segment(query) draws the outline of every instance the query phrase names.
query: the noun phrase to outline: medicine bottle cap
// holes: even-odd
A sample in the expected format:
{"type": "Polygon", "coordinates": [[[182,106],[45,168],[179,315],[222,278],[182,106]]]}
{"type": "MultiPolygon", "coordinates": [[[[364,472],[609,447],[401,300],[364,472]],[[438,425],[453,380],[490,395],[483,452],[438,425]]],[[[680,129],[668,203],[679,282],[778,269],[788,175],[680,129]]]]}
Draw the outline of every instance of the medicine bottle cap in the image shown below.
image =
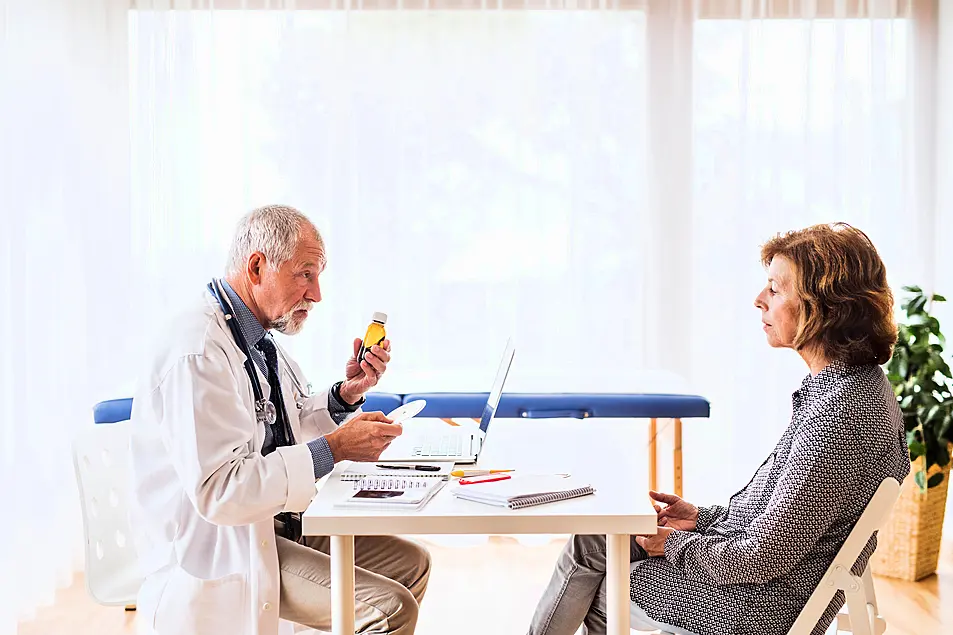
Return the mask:
{"type": "Polygon", "coordinates": [[[374,312],[372,318],[373,321],[382,323],[386,323],[387,319],[387,314],[380,312],[374,312]]]}

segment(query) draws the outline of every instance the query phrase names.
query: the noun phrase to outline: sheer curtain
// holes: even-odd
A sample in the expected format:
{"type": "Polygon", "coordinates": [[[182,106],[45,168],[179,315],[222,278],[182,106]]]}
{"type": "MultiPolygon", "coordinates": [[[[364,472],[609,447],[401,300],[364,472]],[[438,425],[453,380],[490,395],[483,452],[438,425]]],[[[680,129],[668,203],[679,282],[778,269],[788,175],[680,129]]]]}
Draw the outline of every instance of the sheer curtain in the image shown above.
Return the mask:
{"type": "MultiPolygon", "coordinates": [[[[690,460],[687,478],[693,487],[705,477],[707,448],[725,448],[726,478],[710,484],[724,495],[741,487],[779,437],[790,417],[790,396],[807,369],[795,354],[767,349],[752,302],[765,277],[757,263],[758,245],[774,232],[842,219],[866,231],[885,260],[892,286],[898,294],[904,284],[934,285],[936,272],[935,245],[938,218],[933,204],[932,103],[929,99],[934,80],[923,49],[933,46],[924,22],[933,16],[915,15],[903,4],[866,3],[874,17],[739,19],[717,15],[693,22],[692,205],[686,241],[693,246],[690,268],[691,307],[685,327],[691,335],[687,370],[701,393],[712,397],[712,425],[694,424],[688,439],[690,460]]],[[[845,16],[847,3],[834,4],[834,16],[845,16]]]]}
{"type": "Polygon", "coordinates": [[[244,209],[270,201],[286,201],[310,213],[328,240],[330,265],[324,277],[324,301],[305,333],[289,341],[314,381],[328,383],[340,374],[353,336],[362,334],[372,311],[386,311],[397,357],[383,390],[488,389],[508,335],[515,337],[519,352],[510,388],[622,389],[621,370],[643,366],[640,340],[643,266],[638,247],[645,212],[644,17],[641,13],[413,11],[227,11],[137,12],[132,17],[133,212],[142,292],[166,305],[193,296],[221,267],[232,224],[244,209]],[[552,44],[572,39],[571,48],[552,44]]]}
{"type": "Polygon", "coordinates": [[[91,404],[114,393],[114,372],[124,355],[113,335],[129,328],[126,267],[130,263],[126,6],[123,2],[96,0],[85,3],[1,0],[0,5],[0,309],[0,332],[3,338],[0,360],[0,527],[0,634],[15,633],[17,620],[30,618],[36,606],[51,603],[56,586],[66,586],[81,563],[79,512],[69,444],[75,431],[91,423],[91,404]]]}
{"type": "Polygon", "coordinates": [[[697,391],[712,400],[712,419],[685,423],[686,495],[700,503],[722,500],[742,485],[788,423],[790,396],[807,370],[794,353],[767,349],[752,302],[764,279],[757,247],[773,233],[822,221],[847,220],[867,231],[883,253],[895,286],[915,282],[953,293],[948,242],[953,216],[937,159],[936,122],[949,136],[951,108],[937,109],[937,3],[869,0],[600,1],[310,0],[99,1],[82,9],[64,1],[1,0],[0,207],[3,213],[0,323],[7,342],[0,366],[0,453],[5,484],[0,503],[19,520],[0,527],[0,561],[11,564],[0,603],[0,633],[49,598],[73,568],[79,531],[67,442],[98,399],[130,395],[137,367],[157,325],[221,271],[234,221],[252,206],[281,201],[313,216],[330,245],[323,300],[304,333],[286,341],[316,386],[339,378],[352,338],[361,334],[372,311],[387,311],[396,356],[382,390],[486,390],[507,336],[519,346],[508,390],[697,391]]]}
{"type": "Polygon", "coordinates": [[[930,11],[916,16],[907,2],[628,2],[607,11],[518,11],[525,3],[375,3],[372,10],[320,10],[341,5],[299,2],[196,5],[193,11],[165,11],[142,1],[130,15],[134,242],[138,302],[168,306],[187,299],[220,270],[232,223],[245,208],[271,201],[288,201],[312,214],[331,245],[324,300],[305,333],[288,342],[316,384],[337,378],[349,344],[374,310],[388,311],[396,356],[383,390],[485,390],[506,336],[513,334],[519,347],[509,390],[627,391],[696,390],[713,401],[711,421],[690,423],[685,435],[687,491],[703,499],[724,498],[740,485],[778,437],[789,417],[790,395],[806,371],[797,355],[767,349],[752,300],[764,282],[757,249],[774,232],[842,219],[865,229],[882,251],[895,284],[933,284],[935,268],[932,148],[924,127],[932,113],[930,11]],[[705,478],[711,466],[723,463],[722,479],[705,478]]]}

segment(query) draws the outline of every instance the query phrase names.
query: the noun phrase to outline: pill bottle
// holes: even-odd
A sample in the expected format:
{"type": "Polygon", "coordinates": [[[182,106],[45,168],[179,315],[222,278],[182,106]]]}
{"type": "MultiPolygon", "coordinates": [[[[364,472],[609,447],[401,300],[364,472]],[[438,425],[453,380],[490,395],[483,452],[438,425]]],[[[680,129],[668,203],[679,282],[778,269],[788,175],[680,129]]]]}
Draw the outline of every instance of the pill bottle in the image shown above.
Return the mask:
{"type": "Polygon", "coordinates": [[[358,362],[363,361],[366,353],[373,345],[380,345],[386,337],[385,325],[387,320],[387,314],[380,312],[374,312],[372,318],[372,320],[368,327],[357,357],[358,362]]]}

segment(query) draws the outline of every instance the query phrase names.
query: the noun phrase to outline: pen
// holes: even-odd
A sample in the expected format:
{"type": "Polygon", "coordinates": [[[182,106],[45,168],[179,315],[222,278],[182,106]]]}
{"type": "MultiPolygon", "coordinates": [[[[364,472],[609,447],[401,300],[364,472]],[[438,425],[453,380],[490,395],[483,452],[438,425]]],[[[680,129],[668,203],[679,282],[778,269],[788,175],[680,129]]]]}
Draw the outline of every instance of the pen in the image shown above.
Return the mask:
{"type": "Polygon", "coordinates": [[[432,472],[437,472],[441,470],[440,466],[426,465],[384,465],[378,464],[375,466],[382,469],[403,470],[412,470],[432,472]]]}
{"type": "Polygon", "coordinates": [[[509,479],[512,477],[508,474],[498,474],[492,475],[479,476],[471,478],[462,478],[457,482],[461,485],[468,485],[498,481],[509,479]]]}
{"type": "Polygon", "coordinates": [[[510,472],[516,471],[511,469],[498,470],[480,469],[473,469],[469,470],[463,469],[465,470],[454,470],[450,472],[451,476],[458,477],[469,477],[510,472]]]}

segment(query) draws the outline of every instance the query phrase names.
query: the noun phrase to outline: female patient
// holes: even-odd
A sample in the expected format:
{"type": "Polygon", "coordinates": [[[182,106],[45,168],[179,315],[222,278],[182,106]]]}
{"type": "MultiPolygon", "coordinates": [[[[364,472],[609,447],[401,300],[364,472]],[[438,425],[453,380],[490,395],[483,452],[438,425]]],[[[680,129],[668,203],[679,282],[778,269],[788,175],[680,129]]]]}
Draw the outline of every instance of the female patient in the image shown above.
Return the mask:
{"type": "MultiPolygon", "coordinates": [[[[658,515],[658,535],[631,539],[631,604],[634,628],[660,629],[683,635],[780,635],[787,632],[884,477],[903,480],[910,468],[901,414],[888,381],[879,366],[889,360],[896,337],[892,299],[881,258],[865,234],[849,225],[817,226],[775,237],[762,248],[761,256],[769,282],[755,300],[770,347],[796,349],[811,371],[793,394],[793,418],[774,449],[743,489],[731,497],[728,506],[697,507],[673,495],[651,492],[658,515]]],[[[566,545],[528,631],[533,635],[573,635],[581,622],[589,635],[606,633],[605,592],[606,552],[604,536],[575,536],[566,545]]],[[[813,633],[822,634],[844,602],[839,592],[813,633]]],[[[855,573],[862,572],[877,542],[872,537],[855,565],[855,573]]]]}

